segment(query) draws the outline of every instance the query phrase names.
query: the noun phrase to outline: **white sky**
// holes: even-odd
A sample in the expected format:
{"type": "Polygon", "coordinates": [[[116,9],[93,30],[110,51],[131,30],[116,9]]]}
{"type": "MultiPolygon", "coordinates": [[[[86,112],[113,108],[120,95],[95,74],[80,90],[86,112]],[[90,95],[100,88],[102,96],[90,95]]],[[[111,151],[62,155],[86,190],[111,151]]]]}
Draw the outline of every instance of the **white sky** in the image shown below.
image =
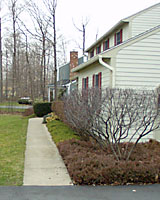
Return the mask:
{"type": "MultiPolygon", "coordinates": [[[[56,18],[57,22],[56,26],[65,37],[68,40],[75,40],[80,43],[81,42],[82,34],[74,27],[72,19],[73,19],[75,24],[80,28],[82,23],[82,19],[88,18],[89,20],[88,26],[86,28],[86,48],[90,46],[96,39],[96,35],[98,31],[98,38],[104,34],[113,26],[120,20],[155,4],[160,2],[159,0],[57,0],[56,18]]],[[[75,42],[71,42],[67,50],[69,51],[75,49],[73,50],[78,50],[75,42]]],[[[81,50],[80,53],[81,55],[81,50]]]]}
{"type": "MultiPolygon", "coordinates": [[[[73,50],[79,51],[79,55],[80,57],[83,51],[78,48],[77,41],[82,47],[82,34],[73,26],[73,20],[77,27],[82,28],[82,19],[89,19],[89,22],[86,28],[86,48],[93,44],[96,39],[96,35],[98,32],[98,38],[104,34],[112,27],[118,22],[122,19],[140,11],[157,3],[160,3],[160,0],[57,0],[56,17],[56,26],[59,31],[65,38],[68,42],[67,51],[67,57],[69,61],[69,52],[73,50]]],[[[2,11],[7,10],[3,6],[3,0],[0,0],[0,5],[2,1],[2,11]]],[[[40,5],[41,0],[36,0],[40,5]]],[[[24,0],[19,0],[20,4],[24,0]]],[[[10,0],[6,0],[6,2],[8,1],[10,0]]]]}

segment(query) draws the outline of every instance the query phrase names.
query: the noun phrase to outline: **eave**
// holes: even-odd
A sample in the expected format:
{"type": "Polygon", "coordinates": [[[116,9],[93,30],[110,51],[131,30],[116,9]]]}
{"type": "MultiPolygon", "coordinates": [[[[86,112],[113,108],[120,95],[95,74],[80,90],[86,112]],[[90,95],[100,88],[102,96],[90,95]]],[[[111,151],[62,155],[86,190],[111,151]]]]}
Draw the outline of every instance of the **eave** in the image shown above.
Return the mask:
{"type": "Polygon", "coordinates": [[[102,56],[108,52],[110,52],[115,49],[119,49],[124,47],[124,45],[130,45],[128,44],[133,43],[138,39],[140,39],[149,35],[156,31],[159,31],[160,29],[160,25],[159,25],[155,27],[134,37],[131,38],[116,46],[114,46],[107,50],[103,52],[102,53],[97,55],[86,62],[80,65],[73,69],[72,68],[72,72],[77,72],[85,68],[94,63],[99,61],[99,55],[101,55],[103,58],[111,58],[111,55],[110,57],[108,56],[106,57],[106,54],[104,57],[102,56]]]}
{"type": "Polygon", "coordinates": [[[106,33],[95,42],[88,48],[85,50],[87,52],[91,50],[91,49],[97,45],[106,38],[110,36],[108,35],[110,35],[115,31],[119,29],[120,27],[126,23],[130,23],[129,22],[128,20],[122,20],[120,21],[114,26],[106,33]]]}

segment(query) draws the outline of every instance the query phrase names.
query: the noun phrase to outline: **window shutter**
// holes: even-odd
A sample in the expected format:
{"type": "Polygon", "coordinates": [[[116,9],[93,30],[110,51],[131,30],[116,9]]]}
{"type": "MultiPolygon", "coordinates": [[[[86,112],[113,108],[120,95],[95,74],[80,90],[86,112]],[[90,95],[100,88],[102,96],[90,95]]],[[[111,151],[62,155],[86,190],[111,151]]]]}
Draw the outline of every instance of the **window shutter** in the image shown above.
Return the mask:
{"type": "Polygon", "coordinates": [[[103,51],[105,51],[105,42],[103,42],[103,51]]]}
{"type": "Polygon", "coordinates": [[[120,31],[120,41],[122,44],[122,28],[120,31]]]}
{"type": "Polygon", "coordinates": [[[115,32],[114,39],[114,43],[116,47],[117,41],[116,37],[117,37],[116,33],[115,32]]]}
{"type": "Polygon", "coordinates": [[[108,50],[109,48],[109,37],[108,39],[108,50]]]}
{"type": "Polygon", "coordinates": [[[82,89],[84,89],[84,77],[82,80],[82,89]]]}
{"type": "Polygon", "coordinates": [[[86,89],[88,89],[88,82],[89,78],[87,76],[86,81],[86,89]]]}
{"type": "Polygon", "coordinates": [[[94,89],[95,85],[95,73],[92,78],[92,86],[94,89]]]}
{"type": "Polygon", "coordinates": [[[101,45],[99,45],[99,53],[101,53],[101,45]]]}
{"type": "Polygon", "coordinates": [[[98,75],[98,86],[100,90],[101,88],[102,79],[101,81],[102,78],[102,73],[101,71],[98,75]]]}

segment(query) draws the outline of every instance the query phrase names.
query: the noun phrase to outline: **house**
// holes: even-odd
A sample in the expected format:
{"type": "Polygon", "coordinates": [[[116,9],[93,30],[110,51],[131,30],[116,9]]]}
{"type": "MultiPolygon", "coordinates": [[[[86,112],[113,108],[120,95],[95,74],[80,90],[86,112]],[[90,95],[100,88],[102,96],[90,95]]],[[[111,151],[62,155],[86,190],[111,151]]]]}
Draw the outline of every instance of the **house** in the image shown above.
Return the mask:
{"type": "Polygon", "coordinates": [[[77,73],[78,83],[78,88],[80,89],[89,87],[96,86],[104,88],[108,87],[131,88],[144,88],[151,89],[156,87],[160,85],[160,2],[159,4],[154,5],[131,16],[121,20],[106,33],[88,48],[86,51],[88,54],[88,61],[77,66],[71,71],[77,73]]]}
{"type": "MultiPolygon", "coordinates": [[[[78,89],[85,89],[93,87],[105,88],[107,87],[147,89],[154,89],[160,85],[160,3],[159,3],[148,8],[126,18],[121,20],[94,43],[85,51],[88,53],[88,61],[77,66],[71,71],[77,73],[78,89]]],[[[160,140],[160,135],[155,132],[149,136],[160,140]]]]}
{"type": "MultiPolygon", "coordinates": [[[[65,92],[65,93],[69,94],[71,90],[77,89],[77,73],[75,73],[71,72],[71,70],[81,64],[85,61],[85,56],[78,58],[78,52],[76,51],[71,51],[70,54],[70,62],[64,65],[59,67],[59,79],[58,77],[57,85],[58,91],[60,91],[64,90],[65,92]]],[[[48,102],[53,101],[54,97],[54,84],[49,84],[48,87],[48,102]]]]}

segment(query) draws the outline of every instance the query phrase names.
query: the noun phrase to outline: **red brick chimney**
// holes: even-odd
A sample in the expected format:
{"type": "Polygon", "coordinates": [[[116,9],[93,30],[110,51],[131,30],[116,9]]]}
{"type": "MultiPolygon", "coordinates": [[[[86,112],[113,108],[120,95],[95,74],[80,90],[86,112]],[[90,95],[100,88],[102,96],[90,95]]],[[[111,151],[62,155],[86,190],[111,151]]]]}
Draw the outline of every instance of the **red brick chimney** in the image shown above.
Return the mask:
{"type": "Polygon", "coordinates": [[[70,53],[70,80],[73,80],[74,78],[77,74],[78,73],[72,73],[71,70],[76,67],[78,66],[78,52],[77,51],[73,51],[71,52],[70,53]]]}

